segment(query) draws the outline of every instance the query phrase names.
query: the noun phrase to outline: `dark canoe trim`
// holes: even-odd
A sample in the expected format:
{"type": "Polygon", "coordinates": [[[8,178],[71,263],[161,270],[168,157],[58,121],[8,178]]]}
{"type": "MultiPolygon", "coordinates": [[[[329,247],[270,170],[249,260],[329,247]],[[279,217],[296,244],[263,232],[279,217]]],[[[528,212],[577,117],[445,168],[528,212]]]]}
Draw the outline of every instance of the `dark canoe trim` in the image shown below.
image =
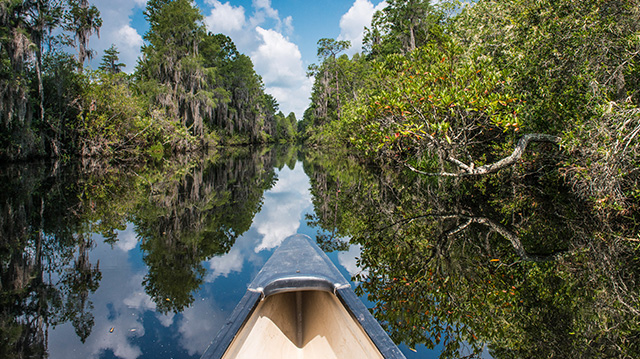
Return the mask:
{"type": "Polygon", "coordinates": [[[381,353],[384,358],[406,358],[381,327],[377,320],[371,314],[368,309],[350,288],[341,288],[337,290],[337,296],[353,317],[357,320],[381,353]]]}
{"type": "Polygon", "coordinates": [[[251,291],[247,291],[239,303],[235,308],[223,326],[218,333],[214,340],[202,356],[201,359],[217,359],[221,358],[239,331],[249,318],[251,314],[257,306],[261,299],[262,293],[251,291]]]}
{"type": "Polygon", "coordinates": [[[308,290],[318,290],[334,293],[350,313],[360,324],[384,357],[390,359],[405,358],[398,348],[392,341],[359,298],[355,294],[351,288],[349,283],[321,249],[306,235],[297,234],[287,238],[266,263],[249,286],[247,291],[201,359],[217,359],[221,358],[237,334],[248,319],[260,301],[269,296],[279,293],[308,290]]]}

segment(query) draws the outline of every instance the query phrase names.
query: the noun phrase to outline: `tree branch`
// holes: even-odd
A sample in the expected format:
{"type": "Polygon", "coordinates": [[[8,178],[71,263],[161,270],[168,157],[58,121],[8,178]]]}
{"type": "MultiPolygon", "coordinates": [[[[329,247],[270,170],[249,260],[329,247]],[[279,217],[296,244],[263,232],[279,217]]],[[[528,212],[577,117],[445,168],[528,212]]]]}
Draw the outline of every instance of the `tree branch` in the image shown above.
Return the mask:
{"type": "Polygon", "coordinates": [[[514,150],[511,155],[500,160],[492,164],[484,165],[477,168],[474,168],[467,174],[472,175],[480,175],[492,173],[517,162],[522,156],[527,146],[531,142],[546,142],[559,143],[561,139],[557,136],[542,134],[526,134],[520,138],[514,150]]]}
{"type": "Polygon", "coordinates": [[[520,138],[513,152],[508,156],[494,163],[481,166],[476,168],[473,163],[469,166],[451,155],[446,160],[456,165],[462,172],[458,173],[442,172],[431,173],[418,170],[405,162],[402,162],[403,165],[412,171],[424,175],[433,176],[456,177],[483,175],[496,172],[501,169],[509,166],[517,162],[522,157],[527,146],[531,142],[549,142],[557,144],[560,142],[561,138],[557,136],[544,134],[532,133],[534,134],[526,134],[520,138]]]}

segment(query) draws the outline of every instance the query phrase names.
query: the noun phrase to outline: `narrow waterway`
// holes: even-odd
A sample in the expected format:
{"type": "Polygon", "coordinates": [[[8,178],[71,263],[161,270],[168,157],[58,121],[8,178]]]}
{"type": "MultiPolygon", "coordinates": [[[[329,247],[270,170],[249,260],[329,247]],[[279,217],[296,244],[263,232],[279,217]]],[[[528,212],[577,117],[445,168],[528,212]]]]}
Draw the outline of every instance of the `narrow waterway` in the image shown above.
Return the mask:
{"type": "Polygon", "coordinates": [[[343,154],[280,146],[276,148],[231,148],[203,158],[179,158],[143,165],[114,166],[98,162],[36,163],[5,166],[0,170],[2,296],[0,357],[99,358],[199,358],[246,290],[247,285],[286,236],[297,233],[307,234],[318,242],[408,358],[513,357],[626,356],[638,348],[638,317],[633,308],[639,290],[634,281],[640,268],[637,245],[587,240],[599,234],[577,199],[567,197],[557,184],[531,181],[508,183],[493,179],[473,182],[423,178],[395,170],[367,167],[343,154]]]}
{"type": "MultiPolygon", "coordinates": [[[[99,265],[101,277],[98,289],[88,297],[92,307],[93,328],[83,344],[76,333],[73,322],[67,322],[49,330],[48,346],[50,358],[197,358],[206,349],[213,337],[244,293],[248,284],[285,237],[297,233],[303,233],[315,238],[318,229],[307,226],[306,215],[313,215],[309,180],[302,168],[302,162],[295,161],[292,167],[287,166],[274,170],[275,184],[264,193],[260,210],[256,213],[249,230],[238,237],[227,253],[212,257],[201,263],[203,271],[196,276],[202,281],[193,291],[182,295],[191,296],[190,303],[176,312],[172,311],[164,312],[145,289],[151,277],[143,257],[150,254],[143,252],[135,224],[129,222],[124,230],[117,231],[117,240],[110,245],[101,234],[93,234],[92,239],[94,245],[88,256],[88,260],[99,265]]],[[[330,258],[348,279],[359,272],[356,259],[360,249],[355,245],[348,250],[330,253],[330,258]]],[[[170,302],[173,298],[159,298],[155,300],[170,302]]],[[[172,263],[159,263],[169,266],[176,265],[172,263]]],[[[171,283],[177,287],[181,283],[171,283]]]]}

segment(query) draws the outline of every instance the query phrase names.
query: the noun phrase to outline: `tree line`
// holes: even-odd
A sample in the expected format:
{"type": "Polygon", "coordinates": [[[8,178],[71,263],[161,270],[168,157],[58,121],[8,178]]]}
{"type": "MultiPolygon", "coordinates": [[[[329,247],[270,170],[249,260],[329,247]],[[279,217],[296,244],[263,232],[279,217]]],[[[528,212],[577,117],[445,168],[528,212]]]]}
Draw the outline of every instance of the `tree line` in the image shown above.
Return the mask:
{"type": "Polygon", "coordinates": [[[179,152],[197,151],[220,144],[237,144],[282,141],[291,141],[295,136],[295,115],[286,116],[278,110],[278,104],[274,97],[268,94],[249,57],[239,52],[230,38],[224,35],[207,32],[200,11],[191,0],[153,0],[148,2],[144,14],[149,23],[141,58],[132,74],[123,73],[118,50],[114,45],[105,51],[97,71],[85,68],[86,61],[97,55],[89,46],[90,36],[98,34],[102,24],[99,10],[86,0],[6,0],[0,6],[0,160],[13,160],[40,157],[96,156],[124,159],[161,156],[179,152]],[[75,49],[76,55],[67,52],[69,48],[75,49]]]}
{"type": "Polygon", "coordinates": [[[638,1],[534,1],[530,0],[502,1],[498,0],[462,1],[390,0],[384,9],[376,13],[365,31],[363,51],[349,58],[344,52],[351,45],[347,42],[324,38],[318,42],[319,63],[309,68],[315,80],[310,104],[299,127],[302,136],[312,143],[336,143],[351,148],[363,158],[392,163],[426,176],[473,177],[511,168],[516,163],[532,163],[537,152],[548,153],[556,162],[542,169],[545,173],[557,176],[606,218],[621,218],[635,213],[640,205],[638,187],[640,179],[640,103],[638,62],[640,57],[640,7],[638,1]]]}

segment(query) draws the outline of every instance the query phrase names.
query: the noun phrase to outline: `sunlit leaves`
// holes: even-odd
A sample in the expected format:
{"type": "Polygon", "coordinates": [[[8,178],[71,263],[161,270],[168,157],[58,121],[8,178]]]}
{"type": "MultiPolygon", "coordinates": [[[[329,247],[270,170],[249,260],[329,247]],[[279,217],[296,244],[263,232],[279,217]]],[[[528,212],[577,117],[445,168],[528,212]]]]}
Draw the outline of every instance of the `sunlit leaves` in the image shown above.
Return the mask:
{"type": "MultiPolygon", "coordinates": [[[[407,138],[419,146],[437,143],[441,146],[463,145],[470,132],[494,128],[503,131],[517,131],[523,126],[518,115],[520,101],[509,92],[509,79],[493,68],[487,58],[479,57],[468,59],[463,57],[459,47],[452,43],[440,46],[425,46],[407,55],[390,55],[383,61],[373,63],[371,87],[362,90],[358,101],[352,103],[348,111],[347,128],[354,132],[351,142],[360,148],[376,145],[379,150],[407,138]]],[[[401,147],[410,145],[403,143],[401,147]]]]}

